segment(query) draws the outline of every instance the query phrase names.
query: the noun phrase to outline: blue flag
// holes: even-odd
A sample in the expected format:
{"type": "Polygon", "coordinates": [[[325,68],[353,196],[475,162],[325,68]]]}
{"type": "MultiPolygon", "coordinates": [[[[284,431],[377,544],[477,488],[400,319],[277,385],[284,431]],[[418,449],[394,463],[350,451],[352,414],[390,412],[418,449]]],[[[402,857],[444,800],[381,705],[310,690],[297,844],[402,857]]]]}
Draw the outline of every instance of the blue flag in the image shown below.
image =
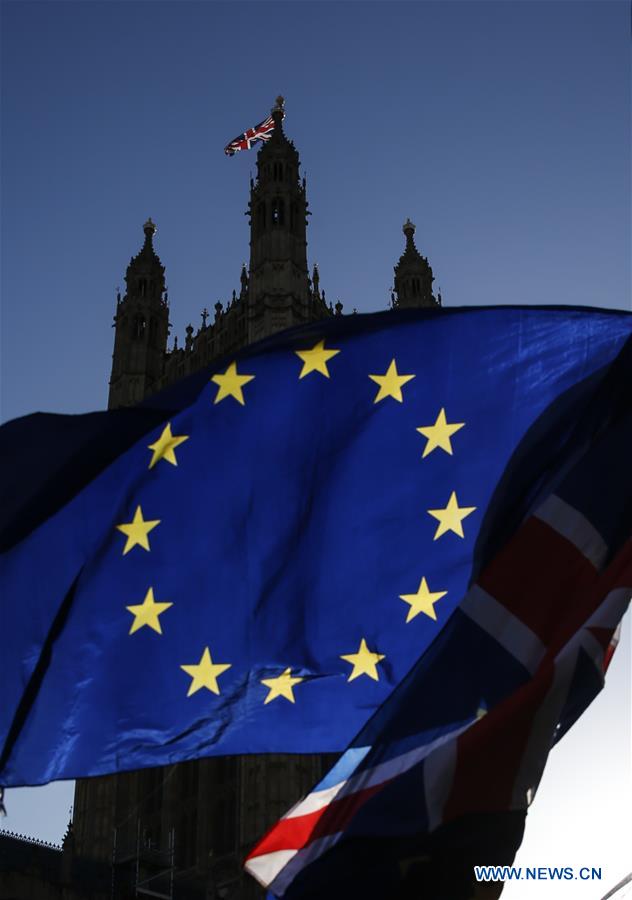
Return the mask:
{"type": "Polygon", "coordinates": [[[0,784],[24,785],[158,765],[214,754],[342,750],[446,626],[472,580],[525,515],[545,483],[557,477],[584,445],[579,418],[589,430],[599,426],[584,413],[608,386],[612,366],[632,329],[631,315],[597,310],[505,308],[355,315],[288,332],[201,372],[136,409],[78,417],[36,416],[8,424],[1,433],[8,487],[2,535],[3,664],[0,713],[0,784]]]}

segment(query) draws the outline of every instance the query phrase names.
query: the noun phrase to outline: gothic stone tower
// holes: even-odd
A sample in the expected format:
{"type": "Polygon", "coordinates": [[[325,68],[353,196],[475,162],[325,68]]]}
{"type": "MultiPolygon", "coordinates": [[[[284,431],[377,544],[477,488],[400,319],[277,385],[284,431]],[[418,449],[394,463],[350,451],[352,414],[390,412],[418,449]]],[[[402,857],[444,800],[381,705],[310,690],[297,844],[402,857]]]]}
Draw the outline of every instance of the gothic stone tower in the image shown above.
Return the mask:
{"type": "Polygon", "coordinates": [[[299,182],[299,156],[292,142],[288,140],[283,131],[283,98],[279,97],[272,111],[275,127],[270,139],[258,154],[256,183],[252,182],[248,209],[251,227],[249,292],[248,297],[248,341],[257,340],[269,334],[323,315],[324,305],[313,294],[308,275],[306,231],[308,210],[305,180],[299,182]]]}
{"type": "MultiPolygon", "coordinates": [[[[195,900],[248,900],[263,896],[258,886],[241,871],[241,860],[252,843],[316,782],[331,760],[320,756],[276,755],[200,759],[171,766],[77,781],[75,798],[75,855],[108,864],[113,857],[114,835],[113,898],[135,896],[135,878],[144,880],[146,889],[167,895],[164,863],[172,849],[176,872],[174,897],[195,900]]],[[[282,131],[283,99],[279,97],[272,112],[276,128],[257,156],[257,180],[250,185],[250,265],[242,268],[239,291],[226,303],[216,302],[214,320],[203,310],[201,327],[187,326],[184,345],[167,351],[168,307],[163,267],[152,245],[156,227],[150,219],[144,224],[145,244],[127,268],[125,296],[117,299],[113,361],[109,400],[110,408],[133,405],[148,395],[209,364],[216,357],[236,352],[245,345],[280,330],[334,314],[320,288],[318,268],[309,277],[306,250],[307,204],[305,182],[299,178],[299,154],[282,131]]],[[[437,304],[432,292],[432,270],[413,244],[414,225],[405,222],[406,249],[395,269],[394,306],[429,306],[437,304]]],[[[335,314],[342,313],[342,304],[337,303],[335,314]]]]}
{"type": "Polygon", "coordinates": [[[153,247],[153,237],[156,231],[154,223],[149,218],[144,226],[145,242],[140,252],[131,259],[125,278],[126,290],[123,300],[118,294],[115,321],[115,340],[109,398],[109,408],[132,405],[140,401],[153,390],[163,375],[165,353],[167,348],[168,310],[165,289],[164,269],[153,247]]]}
{"type": "Polygon", "coordinates": [[[395,292],[391,302],[394,308],[432,307],[441,305],[441,295],[435,298],[432,287],[434,279],[432,269],[426,257],[422,256],[417,249],[414,239],[415,226],[408,218],[402,227],[406,240],[405,250],[394,269],[395,277],[394,288],[395,292]]]}

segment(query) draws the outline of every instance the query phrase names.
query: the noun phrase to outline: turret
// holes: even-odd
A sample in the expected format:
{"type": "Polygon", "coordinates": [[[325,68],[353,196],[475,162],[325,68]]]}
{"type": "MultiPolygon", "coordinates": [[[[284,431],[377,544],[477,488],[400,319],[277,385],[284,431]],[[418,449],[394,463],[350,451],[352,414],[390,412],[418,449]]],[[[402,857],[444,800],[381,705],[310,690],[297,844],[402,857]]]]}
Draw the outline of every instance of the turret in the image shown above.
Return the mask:
{"type": "Polygon", "coordinates": [[[432,307],[440,305],[438,301],[433,294],[432,285],[434,279],[431,267],[426,257],[422,256],[417,249],[414,239],[415,226],[408,218],[402,228],[406,241],[405,250],[394,269],[395,277],[392,305],[397,308],[432,307]]]}
{"type": "Polygon", "coordinates": [[[124,297],[117,293],[117,304],[115,317],[115,337],[109,397],[109,409],[133,405],[151,393],[163,373],[168,333],[168,307],[165,289],[164,269],[153,247],[153,238],[157,227],[149,218],[143,227],[145,238],[143,246],[138,254],[131,259],[125,278],[126,286],[124,297]]]}
{"type": "Polygon", "coordinates": [[[242,279],[242,297],[247,291],[248,305],[248,338],[251,342],[274,332],[327,315],[326,307],[312,289],[308,273],[306,232],[308,211],[305,180],[299,181],[299,155],[294,145],[283,132],[284,100],[279,96],[271,112],[275,126],[270,138],[259,152],[257,160],[257,179],[252,182],[248,210],[251,231],[249,275],[246,282],[242,279]]]}

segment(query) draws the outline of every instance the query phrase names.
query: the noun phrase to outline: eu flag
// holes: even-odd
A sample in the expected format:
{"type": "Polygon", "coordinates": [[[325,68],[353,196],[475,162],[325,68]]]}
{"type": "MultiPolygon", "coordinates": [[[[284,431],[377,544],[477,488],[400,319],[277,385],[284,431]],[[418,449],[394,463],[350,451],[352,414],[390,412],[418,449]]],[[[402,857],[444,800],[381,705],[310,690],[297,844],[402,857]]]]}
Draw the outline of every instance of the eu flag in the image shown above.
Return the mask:
{"type": "Polygon", "coordinates": [[[36,416],[5,425],[2,444],[8,486],[1,566],[3,641],[0,784],[19,785],[153,766],[214,754],[341,751],[445,627],[477,571],[524,517],[541,485],[558,477],[584,439],[578,422],[598,428],[583,415],[609,386],[615,359],[632,331],[631,315],[597,310],[504,307],[353,316],[294,330],[223,361],[135,409],[80,417],[36,416]]]}

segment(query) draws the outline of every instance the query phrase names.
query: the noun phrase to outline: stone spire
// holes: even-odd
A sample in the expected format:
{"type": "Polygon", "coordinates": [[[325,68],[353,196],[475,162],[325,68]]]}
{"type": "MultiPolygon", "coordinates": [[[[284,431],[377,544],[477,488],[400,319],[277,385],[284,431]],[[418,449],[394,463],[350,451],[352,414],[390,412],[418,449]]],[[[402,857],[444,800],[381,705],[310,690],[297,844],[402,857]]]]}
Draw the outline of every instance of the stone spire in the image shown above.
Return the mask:
{"type": "Polygon", "coordinates": [[[395,276],[393,306],[397,308],[432,307],[439,305],[437,299],[433,296],[432,285],[434,279],[432,271],[427,259],[418,252],[414,239],[415,226],[408,218],[402,228],[406,241],[405,250],[394,269],[395,276]]]}
{"type": "Polygon", "coordinates": [[[153,239],[157,229],[150,217],[143,226],[145,238],[143,246],[137,255],[131,259],[125,276],[126,290],[122,300],[118,295],[115,319],[115,340],[109,398],[109,408],[134,405],[150,392],[163,373],[168,331],[168,309],[165,291],[164,267],[154,249],[153,239]]]}
{"type": "Polygon", "coordinates": [[[274,332],[327,315],[325,305],[313,292],[308,274],[306,229],[308,212],[305,181],[299,181],[299,155],[292,141],[287,138],[283,130],[284,100],[280,95],[271,111],[275,126],[270,138],[260,150],[257,159],[257,179],[252,183],[247,214],[250,218],[250,258],[248,280],[248,340],[251,342],[274,332]]]}

